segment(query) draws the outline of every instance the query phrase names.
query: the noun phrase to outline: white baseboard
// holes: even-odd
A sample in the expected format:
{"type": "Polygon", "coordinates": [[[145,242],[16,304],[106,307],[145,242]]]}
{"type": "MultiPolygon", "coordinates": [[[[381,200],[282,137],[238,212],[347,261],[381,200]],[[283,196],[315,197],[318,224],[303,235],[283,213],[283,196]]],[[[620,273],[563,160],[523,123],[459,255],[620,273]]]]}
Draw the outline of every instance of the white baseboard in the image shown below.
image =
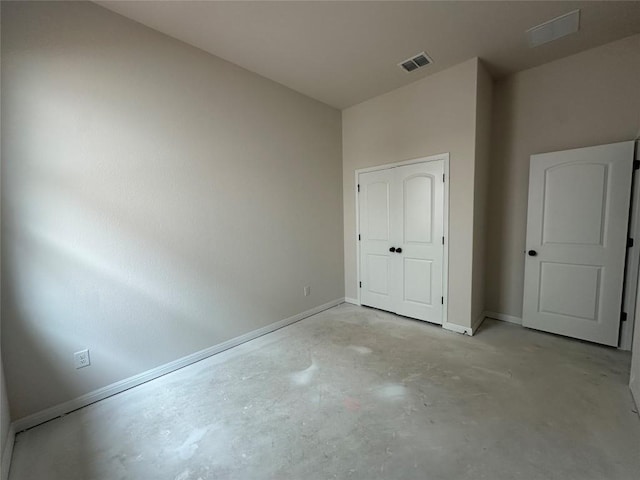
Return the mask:
{"type": "Polygon", "coordinates": [[[484,321],[486,317],[486,312],[482,312],[474,321],[472,325],[471,330],[472,331],[471,335],[474,335],[484,321]]]}
{"type": "Polygon", "coordinates": [[[633,378],[633,374],[630,383],[630,387],[632,400],[635,405],[637,415],[640,417],[640,385],[637,385],[638,381],[633,378]]]}
{"type": "Polygon", "coordinates": [[[464,334],[471,336],[475,334],[480,326],[486,318],[484,311],[473,321],[471,327],[467,327],[452,323],[444,322],[442,325],[443,328],[457,333],[464,334]]]}
{"type": "Polygon", "coordinates": [[[448,322],[444,322],[442,325],[443,328],[457,333],[464,334],[471,336],[473,335],[473,331],[471,327],[467,327],[461,326],[460,325],[448,322]]]}
{"type": "Polygon", "coordinates": [[[15,425],[12,423],[9,428],[9,430],[6,438],[1,457],[1,461],[0,480],[7,480],[8,478],[11,462],[13,450],[15,439],[15,425]]]}
{"type": "Polygon", "coordinates": [[[506,322],[515,324],[522,325],[522,318],[500,313],[487,311],[483,314],[489,318],[506,322]]]}
{"type": "Polygon", "coordinates": [[[344,301],[347,303],[360,306],[360,304],[357,299],[349,297],[345,297],[344,301]]]}
{"type": "Polygon", "coordinates": [[[340,298],[250,332],[160,366],[142,373],[104,387],[76,398],[14,421],[15,432],[19,432],[63,415],[139,385],[239,345],[262,336],[343,303],[346,299],[340,298]]]}

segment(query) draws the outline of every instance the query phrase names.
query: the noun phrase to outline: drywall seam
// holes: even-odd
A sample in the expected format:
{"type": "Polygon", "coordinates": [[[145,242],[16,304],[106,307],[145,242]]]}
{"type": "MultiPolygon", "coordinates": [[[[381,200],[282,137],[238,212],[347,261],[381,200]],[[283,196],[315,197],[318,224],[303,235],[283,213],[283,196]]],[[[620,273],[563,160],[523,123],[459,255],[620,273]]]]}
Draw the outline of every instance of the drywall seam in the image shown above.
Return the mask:
{"type": "Polygon", "coordinates": [[[10,425],[9,429],[2,454],[1,463],[0,480],[8,480],[13,450],[15,439],[15,422],[10,425]]]}
{"type": "Polygon", "coordinates": [[[12,425],[15,432],[20,432],[106,398],[114,395],[152,380],[249,341],[257,338],[331,308],[345,302],[342,297],[266,326],[192,354],[107,386],[65,402],[16,420],[12,425]]]}
{"type": "Polygon", "coordinates": [[[515,324],[522,325],[522,318],[514,316],[490,311],[486,311],[485,314],[486,317],[497,320],[515,324]]]}

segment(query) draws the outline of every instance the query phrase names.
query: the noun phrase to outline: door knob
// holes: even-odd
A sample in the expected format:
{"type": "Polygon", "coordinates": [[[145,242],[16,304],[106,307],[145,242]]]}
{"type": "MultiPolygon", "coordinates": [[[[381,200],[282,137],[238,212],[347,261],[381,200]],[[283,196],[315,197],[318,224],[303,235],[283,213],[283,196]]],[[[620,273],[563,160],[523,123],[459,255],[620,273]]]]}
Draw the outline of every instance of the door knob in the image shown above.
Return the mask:
{"type": "Polygon", "coordinates": [[[402,253],[402,248],[398,247],[397,249],[396,247],[396,253],[402,253]]]}
{"type": "Polygon", "coordinates": [[[528,253],[528,255],[534,257],[532,256],[537,256],[537,251],[533,250],[529,250],[528,253]]]}
{"type": "Polygon", "coordinates": [[[396,251],[395,247],[391,247],[390,246],[389,251],[393,253],[394,252],[396,251]]]}

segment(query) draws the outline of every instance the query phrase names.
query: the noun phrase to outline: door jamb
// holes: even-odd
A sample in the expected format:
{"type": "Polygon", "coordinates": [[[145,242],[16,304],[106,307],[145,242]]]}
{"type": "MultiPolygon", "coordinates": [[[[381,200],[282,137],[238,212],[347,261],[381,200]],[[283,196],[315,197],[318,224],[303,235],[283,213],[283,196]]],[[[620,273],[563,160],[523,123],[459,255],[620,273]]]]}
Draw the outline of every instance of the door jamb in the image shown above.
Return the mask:
{"type": "Polygon", "coordinates": [[[356,275],[357,304],[361,306],[361,289],[359,288],[360,276],[360,243],[357,238],[360,234],[359,201],[358,188],[360,174],[415,164],[442,160],[444,164],[444,173],[445,177],[444,186],[443,217],[443,231],[445,238],[443,257],[443,272],[442,276],[444,301],[443,299],[442,321],[443,325],[447,323],[448,315],[448,287],[449,229],[449,186],[450,182],[449,169],[449,152],[393,163],[359,169],[355,170],[355,189],[354,187],[356,214],[356,275]]]}
{"type": "MultiPolygon", "coordinates": [[[[630,219],[627,237],[634,239],[634,246],[627,248],[627,254],[624,286],[623,311],[627,313],[627,320],[621,324],[618,348],[622,350],[628,351],[632,349],[634,327],[640,325],[635,321],[639,314],[636,310],[636,298],[638,286],[640,286],[638,275],[640,270],[640,170],[634,169],[630,207],[630,219]]],[[[640,160],[640,140],[635,141],[634,160],[640,160]]]]}

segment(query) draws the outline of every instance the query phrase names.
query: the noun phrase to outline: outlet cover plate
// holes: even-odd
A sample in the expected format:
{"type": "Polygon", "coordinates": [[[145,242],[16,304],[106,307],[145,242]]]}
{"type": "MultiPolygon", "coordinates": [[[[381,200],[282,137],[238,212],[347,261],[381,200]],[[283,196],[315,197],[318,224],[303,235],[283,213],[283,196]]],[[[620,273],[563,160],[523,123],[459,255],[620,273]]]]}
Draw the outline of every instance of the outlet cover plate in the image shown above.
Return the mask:
{"type": "Polygon", "coordinates": [[[89,349],[85,349],[74,353],[74,364],[76,369],[78,369],[90,366],[91,362],[90,361],[89,349]]]}

